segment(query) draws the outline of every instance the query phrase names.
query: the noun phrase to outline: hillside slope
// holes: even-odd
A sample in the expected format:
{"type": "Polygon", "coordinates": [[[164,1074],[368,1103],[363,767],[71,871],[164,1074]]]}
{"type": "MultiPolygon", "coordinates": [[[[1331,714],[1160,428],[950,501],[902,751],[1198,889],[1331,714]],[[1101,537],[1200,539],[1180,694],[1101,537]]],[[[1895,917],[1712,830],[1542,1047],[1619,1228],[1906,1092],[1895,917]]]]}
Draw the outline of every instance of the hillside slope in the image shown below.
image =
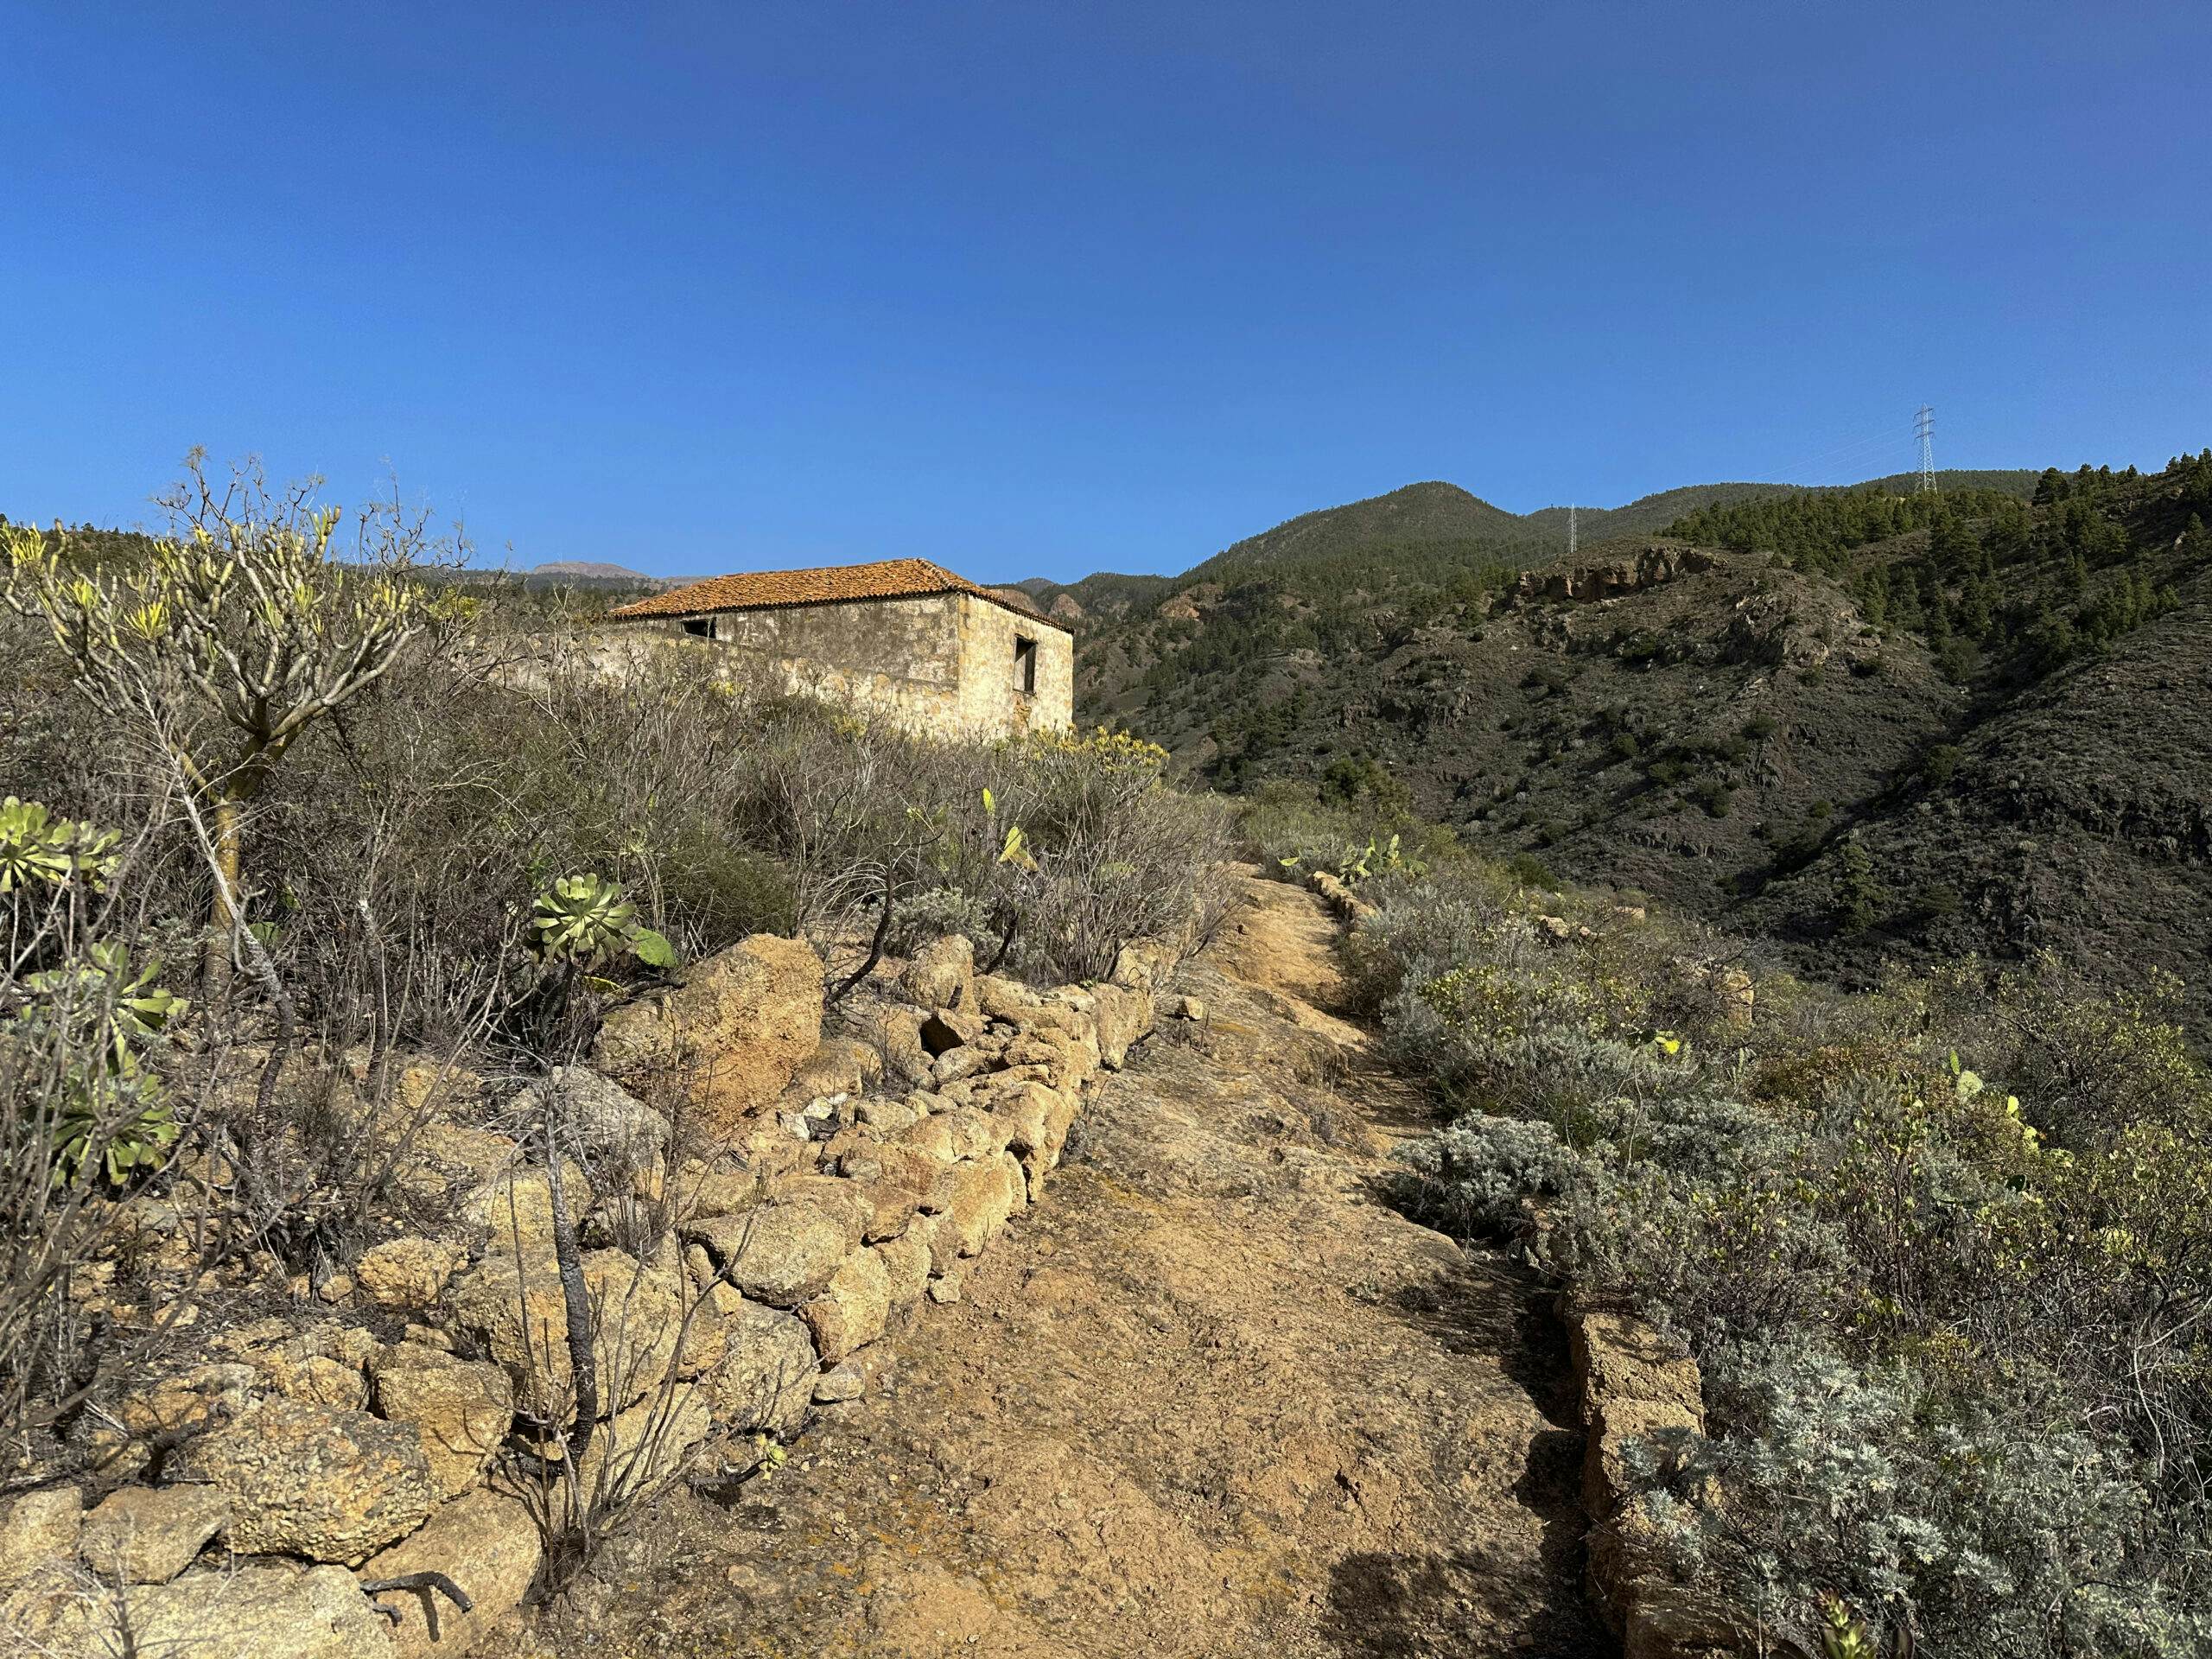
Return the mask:
{"type": "Polygon", "coordinates": [[[1877,484],[1824,493],[1702,486],[1617,510],[1615,524],[1675,513],[1666,530],[1588,545],[1573,564],[1529,561],[1522,539],[1460,544],[1385,539],[1389,527],[1488,524],[1496,509],[1439,485],[1292,521],[1177,579],[1103,578],[1080,626],[1079,713],[1128,726],[1168,746],[1184,768],[1232,791],[1286,780],[1374,808],[1443,821],[1493,855],[1531,857],[1560,875],[1645,891],[1711,919],[1778,939],[1811,970],[1855,979],[1891,955],[1973,951],[2012,959],[2049,946],[2084,964],[2154,962],[2198,980],[2212,944],[2206,729],[2212,727],[2212,452],[2147,476],[2107,469],[1949,476],[1934,498],[1877,484]]]}

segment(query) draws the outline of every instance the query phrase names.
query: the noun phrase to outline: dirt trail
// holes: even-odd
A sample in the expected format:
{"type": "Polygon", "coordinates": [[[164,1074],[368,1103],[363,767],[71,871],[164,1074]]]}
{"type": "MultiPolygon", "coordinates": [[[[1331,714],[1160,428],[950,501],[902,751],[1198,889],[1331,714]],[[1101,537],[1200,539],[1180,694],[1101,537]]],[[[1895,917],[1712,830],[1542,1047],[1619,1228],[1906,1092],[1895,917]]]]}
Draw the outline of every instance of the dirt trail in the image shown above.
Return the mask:
{"type": "Polygon", "coordinates": [[[1204,999],[1205,1021],[1166,1020],[1087,1111],[1084,1149],[970,1273],[962,1303],[934,1308],[883,1347],[895,1355],[862,1402],[831,1409],[774,1478],[741,1487],[728,1507],[688,1491],[669,1500],[604,1561],[562,1644],[580,1655],[978,1656],[980,1659],[1091,1659],[1098,1655],[1296,1659],[1307,1656],[1587,1656],[1607,1652],[1581,1601],[1578,1459],[1563,1351],[1524,1274],[1500,1257],[1466,1255],[1382,1206],[1371,1192],[1389,1141],[1419,1120],[1419,1102],[1363,1061],[1360,1033],[1332,1016],[1334,925],[1304,892],[1257,879],[1178,988],[1204,999]]]}

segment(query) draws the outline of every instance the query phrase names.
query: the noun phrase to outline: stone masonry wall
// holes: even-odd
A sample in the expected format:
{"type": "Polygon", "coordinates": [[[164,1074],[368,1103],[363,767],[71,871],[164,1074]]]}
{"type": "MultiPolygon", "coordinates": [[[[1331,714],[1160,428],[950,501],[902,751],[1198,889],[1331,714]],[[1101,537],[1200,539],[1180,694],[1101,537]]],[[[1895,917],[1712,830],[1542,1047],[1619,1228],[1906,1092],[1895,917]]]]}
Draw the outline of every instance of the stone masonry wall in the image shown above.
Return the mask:
{"type": "Polygon", "coordinates": [[[603,656],[645,644],[670,645],[722,663],[732,679],[766,674],[777,690],[814,696],[893,720],[909,728],[944,737],[994,736],[1067,727],[1072,719],[1073,641],[1066,632],[971,594],[949,594],[901,600],[874,600],[717,614],[713,641],[686,632],[679,620],[658,619],[609,626],[601,635],[603,656]],[[1016,637],[1036,642],[1037,691],[1025,696],[1016,686],[1016,637]]]}
{"type": "Polygon", "coordinates": [[[1068,632],[968,594],[956,596],[960,660],[959,719],[969,731],[1013,732],[1065,730],[1073,721],[1074,640],[1068,632]],[[1031,641],[1035,648],[1034,691],[1022,691],[1016,677],[1016,646],[1019,640],[1031,641]]]}
{"type": "Polygon", "coordinates": [[[97,1395],[86,1413],[72,1473],[0,1506],[0,1649],[71,1658],[154,1649],[198,1659],[374,1659],[493,1653],[512,1646],[514,1618],[576,1492],[621,1503],[698,1470],[724,1479],[771,1458],[773,1443],[868,1389],[886,1342],[931,1303],[958,1300],[968,1266],[1045,1188],[1089,1096],[1154,1025],[1154,994],[1189,941],[1132,944],[1106,982],[1044,991],[976,972],[968,940],[944,938],[862,986],[824,1037],[822,966],[803,942],[759,936],[690,969],[681,984],[614,1010],[592,1058],[504,1099],[491,1080],[451,1079],[427,1063],[406,1068],[397,1103],[411,1127],[391,1147],[404,1203],[340,1270],[292,1287],[288,1312],[245,1319],[210,1306],[187,1344],[97,1395]],[[594,1410],[581,1420],[555,1242],[564,1212],[580,1236],[596,1372],[594,1410]]]}

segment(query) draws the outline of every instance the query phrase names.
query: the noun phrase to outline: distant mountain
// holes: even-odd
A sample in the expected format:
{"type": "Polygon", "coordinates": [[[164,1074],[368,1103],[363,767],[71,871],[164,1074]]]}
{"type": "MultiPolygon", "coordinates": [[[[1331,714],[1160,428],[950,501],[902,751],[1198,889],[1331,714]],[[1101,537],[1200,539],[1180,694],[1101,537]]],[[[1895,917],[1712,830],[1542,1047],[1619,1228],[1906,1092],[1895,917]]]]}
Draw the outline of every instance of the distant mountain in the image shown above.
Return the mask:
{"type": "Polygon", "coordinates": [[[1236,543],[1185,573],[1188,579],[1218,580],[1249,570],[1311,560],[1412,554],[1424,550],[1478,543],[1504,544],[1525,539],[1522,521],[1455,485],[1431,480],[1410,485],[1381,496],[1305,514],[1236,543]]]}

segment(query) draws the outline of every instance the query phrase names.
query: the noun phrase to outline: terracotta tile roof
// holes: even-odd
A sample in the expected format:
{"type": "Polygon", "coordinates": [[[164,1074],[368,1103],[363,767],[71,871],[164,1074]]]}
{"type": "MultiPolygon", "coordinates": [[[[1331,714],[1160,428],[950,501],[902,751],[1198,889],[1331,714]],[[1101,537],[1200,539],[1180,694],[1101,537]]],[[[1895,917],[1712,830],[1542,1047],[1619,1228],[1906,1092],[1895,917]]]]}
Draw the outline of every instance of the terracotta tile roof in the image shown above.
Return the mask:
{"type": "Polygon", "coordinates": [[[1007,592],[986,589],[928,560],[901,558],[861,564],[718,575],[634,601],[609,612],[610,618],[630,620],[684,617],[733,611],[779,608],[860,601],[910,598],[950,593],[971,594],[1046,625],[1072,632],[1007,592]]]}

